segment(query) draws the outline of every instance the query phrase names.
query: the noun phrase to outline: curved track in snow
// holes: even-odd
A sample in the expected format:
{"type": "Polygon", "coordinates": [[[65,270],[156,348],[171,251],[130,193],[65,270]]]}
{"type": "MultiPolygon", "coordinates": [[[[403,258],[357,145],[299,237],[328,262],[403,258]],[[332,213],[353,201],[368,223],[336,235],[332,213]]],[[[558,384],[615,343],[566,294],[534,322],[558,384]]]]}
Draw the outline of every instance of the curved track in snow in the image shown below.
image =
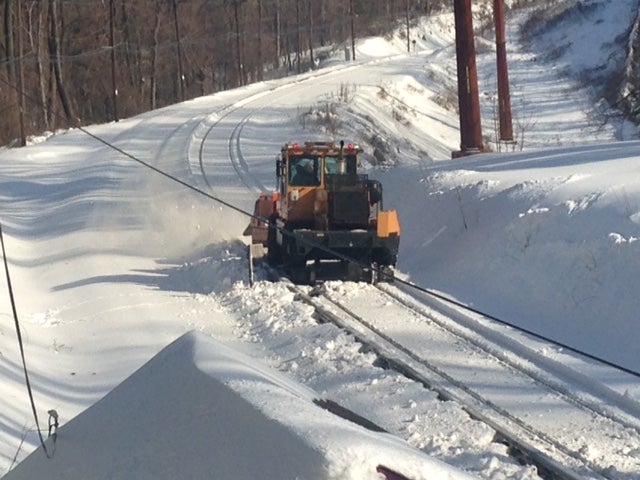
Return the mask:
{"type": "MultiPolygon", "coordinates": [[[[244,126],[252,116],[252,111],[244,116],[240,122],[236,123],[229,136],[227,141],[228,147],[228,159],[238,178],[246,188],[251,192],[258,193],[267,189],[259,179],[250,174],[248,165],[242,153],[240,142],[242,131],[244,126]]],[[[199,167],[199,173],[202,177],[207,185],[211,188],[212,186],[208,179],[206,168],[208,154],[207,147],[207,142],[214,141],[209,137],[214,137],[215,129],[219,127],[224,120],[239,108],[230,108],[226,107],[208,118],[215,119],[210,125],[203,123],[203,127],[206,129],[203,137],[197,141],[197,163],[199,167]]]]}

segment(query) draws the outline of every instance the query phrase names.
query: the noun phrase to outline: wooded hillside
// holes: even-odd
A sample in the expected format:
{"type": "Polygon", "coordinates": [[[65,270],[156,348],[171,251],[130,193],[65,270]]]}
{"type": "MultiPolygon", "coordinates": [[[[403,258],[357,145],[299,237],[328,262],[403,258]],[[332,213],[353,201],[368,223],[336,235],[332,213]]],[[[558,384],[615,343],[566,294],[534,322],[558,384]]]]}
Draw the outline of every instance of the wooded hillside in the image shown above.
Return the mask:
{"type": "Polygon", "coordinates": [[[261,80],[265,77],[307,70],[332,47],[345,48],[350,54],[353,37],[384,34],[399,24],[439,6],[440,1],[431,0],[0,0],[0,146],[27,135],[78,125],[103,122],[126,117],[183,100],[261,80]]]}

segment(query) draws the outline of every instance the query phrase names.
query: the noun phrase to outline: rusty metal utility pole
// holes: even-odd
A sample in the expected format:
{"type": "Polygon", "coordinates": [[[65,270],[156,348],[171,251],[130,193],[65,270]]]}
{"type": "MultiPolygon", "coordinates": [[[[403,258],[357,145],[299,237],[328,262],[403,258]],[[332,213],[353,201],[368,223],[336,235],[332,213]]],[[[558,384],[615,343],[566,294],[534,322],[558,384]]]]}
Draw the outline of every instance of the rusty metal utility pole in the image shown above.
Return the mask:
{"type": "Polygon", "coordinates": [[[497,64],[498,104],[500,127],[500,140],[509,142],[513,141],[512,113],[511,108],[509,80],[506,53],[505,14],[504,0],[494,0],[494,15],[496,42],[497,64]]]}
{"type": "Polygon", "coordinates": [[[461,150],[452,154],[454,158],[484,151],[482,135],[478,85],[475,49],[471,5],[471,0],[454,0],[454,8],[456,35],[456,45],[459,109],[461,137],[461,150]]]}

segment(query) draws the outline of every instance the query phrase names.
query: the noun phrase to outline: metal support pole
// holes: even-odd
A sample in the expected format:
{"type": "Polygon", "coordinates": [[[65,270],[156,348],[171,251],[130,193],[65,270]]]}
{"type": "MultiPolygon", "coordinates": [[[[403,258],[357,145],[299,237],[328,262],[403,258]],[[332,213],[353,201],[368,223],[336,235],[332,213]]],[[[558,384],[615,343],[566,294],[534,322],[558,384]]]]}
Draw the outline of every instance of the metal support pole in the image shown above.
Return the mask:
{"type": "Polygon", "coordinates": [[[453,152],[453,157],[478,153],[484,151],[481,122],[477,73],[471,5],[471,0],[454,0],[454,8],[456,35],[456,45],[459,109],[461,137],[461,152],[453,152]]]}
{"type": "Polygon", "coordinates": [[[512,113],[511,108],[509,80],[506,53],[505,13],[504,0],[494,0],[494,14],[496,41],[497,63],[498,104],[500,127],[500,141],[513,141],[512,113]]]}

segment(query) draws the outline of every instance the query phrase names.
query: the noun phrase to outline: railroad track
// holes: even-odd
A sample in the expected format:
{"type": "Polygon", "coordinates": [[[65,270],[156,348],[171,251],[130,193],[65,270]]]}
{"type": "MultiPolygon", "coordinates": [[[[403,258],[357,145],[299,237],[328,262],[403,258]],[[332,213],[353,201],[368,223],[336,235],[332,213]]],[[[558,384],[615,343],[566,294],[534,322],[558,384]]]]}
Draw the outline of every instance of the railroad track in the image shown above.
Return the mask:
{"type": "MultiPolygon", "coordinates": [[[[640,477],[640,406],[616,397],[612,391],[603,397],[602,390],[576,381],[576,375],[567,382],[567,372],[551,369],[547,359],[537,358],[535,354],[523,356],[521,350],[508,348],[508,342],[496,342],[474,329],[434,311],[393,287],[362,285],[354,294],[342,295],[339,282],[329,282],[318,292],[291,285],[301,300],[313,306],[322,321],[331,322],[350,332],[392,368],[439,394],[442,399],[455,401],[474,418],[487,424],[496,431],[495,440],[508,445],[512,454],[521,461],[535,466],[544,479],[595,480],[626,480],[640,477]],[[559,412],[567,422],[558,426],[559,412]],[[377,305],[376,313],[372,316],[372,302],[377,305]],[[591,445],[597,445],[601,452],[594,452],[591,445]]],[[[250,109],[229,131],[225,144],[230,170],[244,189],[255,192],[265,189],[251,174],[240,147],[241,134],[252,114],[250,109]]],[[[203,121],[190,148],[190,161],[197,164],[204,180],[211,189],[205,168],[207,139],[221,122],[242,107],[228,105],[203,121]]]]}
{"type": "Polygon", "coordinates": [[[392,286],[362,285],[355,293],[343,294],[337,281],[311,291],[304,287],[290,286],[301,300],[313,306],[322,321],[331,322],[348,331],[381,358],[391,368],[437,392],[442,399],[456,401],[474,418],[487,424],[496,431],[496,440],[508,445],[512,454],[520,461],[535,465],[543,479],[617,480],[633,478],[640,470],[640,458],[633,458],[634,445],[640,444],[640,417],[635,414],[633,405],[598,403],[597,392],[590,392],[588,386],[576,387],[575,379],[570,383],[564,380],[562,372],[556,377],[547,362],[544,371],[530,358],[523,358],[518,351],[506,352],[503,347],[450,319],[444,320],[424,305],[392,286]],[[565,425],[557,424],[558,412],[567,420],[565,425]],[[594,455],[592,445],[604,450],[594,455]],[[376,307],[375,319],[371,318],[372,305],[376,307]],[[511,398],[511,392],[517,392],[518,400],[511,398]]]}
{"type": "MultiPolygon", "coordinates": [[[[266,186],[249,171],[249,167],[242,153],[240,142],[242,131],[245,126],[256,110],[252,110],[243,117],[233,128],[230,133],[227,142],[227,150],[226,154],[230,164],[237,178],[247,190],[256,194],[268,190],[266,186]]],[[[209,188],[213,188],[206,173],[206,165],[209,155],[207,152],[207,145],[211,142],[210,138],[215,131],[225,119],[242,108],[227,106],[211,114],[206,121],[202,123],[201,128],[203,130],[202,137],[196,142],[197,150],[197,161],[199,173],[202,177],[209,188]]]]}

